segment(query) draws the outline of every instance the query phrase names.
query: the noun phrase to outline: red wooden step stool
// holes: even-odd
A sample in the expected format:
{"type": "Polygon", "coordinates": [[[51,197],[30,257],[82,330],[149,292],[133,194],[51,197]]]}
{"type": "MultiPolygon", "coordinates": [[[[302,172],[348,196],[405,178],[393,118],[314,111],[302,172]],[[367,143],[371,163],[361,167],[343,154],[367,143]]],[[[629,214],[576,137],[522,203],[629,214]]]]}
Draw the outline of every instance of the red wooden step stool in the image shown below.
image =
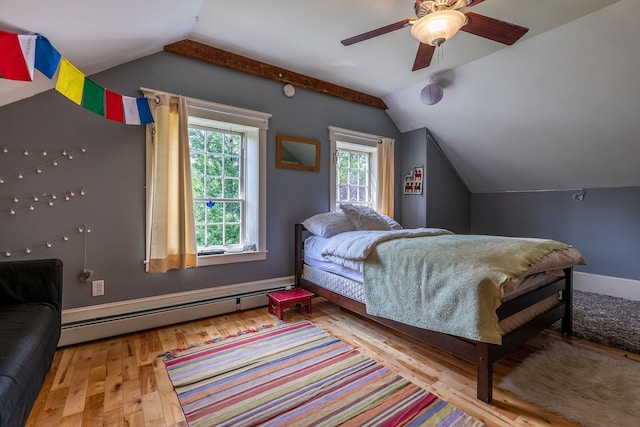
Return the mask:
{"type": "Polygon", "coordinates": [[[283,310],[284,310],[293,305],[298,304],[302,305],[306,307],[307,313],[311,314],[312,310],[311,298],[315,295],[313,293],[301,288],[292,288],[294,289],[272,292],[267,294],[269,300],[268,311],[270,313],[275,313],[281,321],[283,318],[283,310]]]}

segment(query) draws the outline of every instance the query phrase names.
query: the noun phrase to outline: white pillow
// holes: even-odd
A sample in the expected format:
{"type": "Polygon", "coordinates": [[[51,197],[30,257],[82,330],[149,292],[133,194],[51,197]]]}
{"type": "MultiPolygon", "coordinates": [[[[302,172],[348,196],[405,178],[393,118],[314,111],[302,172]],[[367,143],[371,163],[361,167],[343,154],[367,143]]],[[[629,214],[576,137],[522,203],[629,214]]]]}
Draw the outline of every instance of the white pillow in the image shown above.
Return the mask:
{"type": "Polygon", "coordinates": [[[389,224],[389,225],[392,230],[399,230],[403,229],[402,225],[392,218],[386,215],[382,214],[379,215],[389,224]]]}
{"type": "Polygon", "coordinates": [[[341,204],[340,207],[341,208],[357,230],[391,230],[391,225],[378,213],[373,209],[369,207],[349,204],[341,204]]]}
{"type": "Polygon", "coordinates": [[[343,211],[334,211],[325,213],[317,214],[309,218],[302,222],[306,229],[317,236],[328,238],[340,233],[350,231],[355,231],[356,229],[352,223],[343,211]]]}

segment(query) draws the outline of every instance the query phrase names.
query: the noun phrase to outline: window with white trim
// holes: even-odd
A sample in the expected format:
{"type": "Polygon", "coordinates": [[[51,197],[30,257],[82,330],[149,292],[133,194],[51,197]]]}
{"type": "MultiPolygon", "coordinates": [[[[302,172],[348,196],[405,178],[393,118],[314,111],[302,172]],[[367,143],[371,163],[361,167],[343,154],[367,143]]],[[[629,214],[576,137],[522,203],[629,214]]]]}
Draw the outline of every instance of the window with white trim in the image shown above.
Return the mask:
{"type": "Polygon", "coordinates": [[[376,188],[378,180],[377,161],[377,145],[380,140],[377,136],[329,126],[331,151],[333,160],[330,173],[330,205],[333,209],[337,209],[341,203],[348,203],[367,206],[376,209],[377,205],[377,193],[376,188]]]}
{"type": "Polygon", "coordinates": [[[199,266],[266,259],[266,132],[270,115],[190,98],[187,102],[189,119],[188,123],[195,224],[199,266]]]}
{"type": "Polygon", "coordinates": [[[246,142],[244,133],[224,130],[208,126],[206,122],[196,118],[191,118],[189,124],[189,142],[194,210],[196,242],[199,253],[214,252],[241,245],[248,241],[245,234],[244,207],[244,149],[246,142]]]}

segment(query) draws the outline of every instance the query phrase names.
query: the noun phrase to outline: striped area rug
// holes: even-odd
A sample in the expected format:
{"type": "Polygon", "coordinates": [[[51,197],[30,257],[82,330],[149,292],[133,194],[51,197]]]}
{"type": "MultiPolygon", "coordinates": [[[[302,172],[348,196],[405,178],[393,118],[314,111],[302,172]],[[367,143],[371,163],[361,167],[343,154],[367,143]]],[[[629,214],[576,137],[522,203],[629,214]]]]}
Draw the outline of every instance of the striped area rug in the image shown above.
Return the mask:
{"type": "Polygon", "coordinates": [[[178,396],[189,426],[339,426],[480,426],[484,424],[432,394],[390,371],[385,367],[306,321],[281,325],[225,339],[217,342],[163,355],[165,364],[178,396]]]}

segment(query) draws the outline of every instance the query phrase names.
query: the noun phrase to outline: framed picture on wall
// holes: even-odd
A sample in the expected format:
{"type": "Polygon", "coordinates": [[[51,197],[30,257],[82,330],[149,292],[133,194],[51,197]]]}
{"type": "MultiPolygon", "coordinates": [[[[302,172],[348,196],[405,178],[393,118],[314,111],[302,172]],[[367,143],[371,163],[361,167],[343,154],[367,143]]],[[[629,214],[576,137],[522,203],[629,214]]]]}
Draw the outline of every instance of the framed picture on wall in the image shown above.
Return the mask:
{"type": "Polygon", "coordinates": [[[406,175],[404,181],[404,185],[403,194],[407,195],[411,195],[422,194],[423,180],[423,175],[424,171],[423,167],[415,167],[411,172],[411,173],[406,175]]]}

